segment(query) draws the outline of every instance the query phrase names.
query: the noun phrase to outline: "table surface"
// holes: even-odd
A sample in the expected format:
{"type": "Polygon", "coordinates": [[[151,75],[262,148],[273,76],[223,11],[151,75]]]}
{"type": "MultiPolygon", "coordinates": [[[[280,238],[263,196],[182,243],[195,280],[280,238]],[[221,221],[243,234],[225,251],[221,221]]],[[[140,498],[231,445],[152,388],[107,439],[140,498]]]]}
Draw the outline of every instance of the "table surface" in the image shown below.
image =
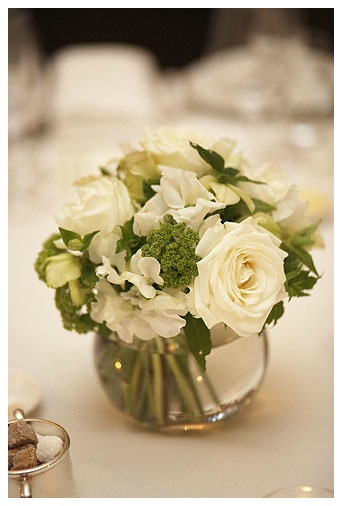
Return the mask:
{"type": "MultiPolygon", "coordinates": [[[[313,251],[317,268],[323,275],[310,296],[290,301],[286,306],[285,315],[269,333],[270,357],[264,381],[257,395],[247,408],[209,432],[199,433],[169,434],[150,432],[132,424],[111,404],[100,386],[94,367],[92,335],[80,335],[64,330],[53,300],[53,292],[38,279],[32,266],[42,243],[56,228],[53,216],[67,180],[86,159],[91,164],[96,154],[105,157],[119,136],[138,135],[140,126],[126,125],[106,136],[90,136],[93,147],[97,145],[97,152],[84,151],[84,143],[73,144],[68,134],[61,140],[56,133],[25,147],[22,143],[20,150],[28,150],[34,158],[31,185],[28,189],[14,181],[10,190],[9,235],[9,336],[8,346],[9,367],[22,369],[39,384],[42,390],[42,401],[32,415],[54,421],[65,427],[71,437],[71,452],[78,497],[185,498],[260,498],[279,488],[297,485],[314,485],[333,489],[334,438],[333,383],[333,224],[330,215],[320,227],[326,247],[313,251]]],[[[10,159],[10,174],[14,172],[15,161],[20,154],[14,153],[10,159]]]]}

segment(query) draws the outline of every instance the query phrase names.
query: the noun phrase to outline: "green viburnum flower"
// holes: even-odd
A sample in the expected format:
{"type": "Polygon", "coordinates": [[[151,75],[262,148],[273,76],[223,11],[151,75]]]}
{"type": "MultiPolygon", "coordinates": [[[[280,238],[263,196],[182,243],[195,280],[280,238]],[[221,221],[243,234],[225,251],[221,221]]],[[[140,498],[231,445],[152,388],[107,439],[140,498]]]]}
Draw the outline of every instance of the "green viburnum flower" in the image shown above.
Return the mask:
{"type": "Polygon", "coordinates": [[[156,258],[159,262],[161,267],[160,274],[164,281],[164,287],[179,288],[189,285],[198,273],[197,262],[200,258],[194,252],[199,241],[199,237],[198,233],[194,231],[183,223],[178,223],[174,224],[168,223],[161,224],[160,229],[151,231],[147,236],[146,243],[142,248],[142,256],[146,257],[150,256],[156,258]]]}
{"type": "Polygon", "coordinates": [[[58,254],[61,250],[56,247],[55,242],[60,238],[60,234],[55,233],[50,236],[43,244],[42,250],[40,251],[34,264],[34,266],[40,280],[46,282],[46,272],[45,274],[46,263],[48,258],[58,254]]]}

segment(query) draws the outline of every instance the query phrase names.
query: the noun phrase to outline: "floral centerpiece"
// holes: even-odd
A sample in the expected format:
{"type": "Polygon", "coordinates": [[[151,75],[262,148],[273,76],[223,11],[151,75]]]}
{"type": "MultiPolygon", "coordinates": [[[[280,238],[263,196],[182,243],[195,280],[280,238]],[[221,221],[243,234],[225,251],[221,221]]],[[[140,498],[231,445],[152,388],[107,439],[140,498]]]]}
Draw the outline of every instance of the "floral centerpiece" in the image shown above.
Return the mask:
{"type": "MultiPolygon", "coordinates": [[[[59,231],[48,238],[37,258],[35,268],[41,280],[55,291],[55,303],[60,312],[65,328],[80,333],[97,332],[113,343],[122,342],[147,347],[150,341],[159,350],[167,343],[181,341],[203,372],[212,347],[212,329],[219,325],[231,330],[235,337],[259,336],[267,326],[275,324],[283,314],[285,300],[308,295],[319,277],[309,250],[319,242],[318,224],[310,224],[305,216],[306,203],[300,200],[298,189],[283,178],[278,169],[269,163],[257,169],[246,160],[234,141],[227,138],[214,139],[191,128],[164,128],[146,133],[139,147],[123,147],[121,157],[100,168],[97,175],[86,177],[76,182],[71,197],[55,214],[59,231]]],[[[126,379],[128,383],[137,368],[136,361],[126,379]]],[[[186,368],[182,363],[182,378],[187,376],[186,368]]],[[[157,371],[155,356],[151,366],[157,371]]]]}

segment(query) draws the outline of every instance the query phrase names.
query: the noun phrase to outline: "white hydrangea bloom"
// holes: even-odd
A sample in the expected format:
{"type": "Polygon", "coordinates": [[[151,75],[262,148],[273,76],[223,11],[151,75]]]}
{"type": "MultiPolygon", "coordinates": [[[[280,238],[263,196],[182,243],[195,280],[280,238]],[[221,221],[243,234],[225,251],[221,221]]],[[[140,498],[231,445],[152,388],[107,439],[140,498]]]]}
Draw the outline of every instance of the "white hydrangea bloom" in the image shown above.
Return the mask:
{"type": "Polygon", "coordinates": [[[143,297],[152,298],[156,295],[156,289],[151,285],[155,283],[162,286],[164,282],[160,274],[160,265],[157,259],[150,257],[142,257],[142,253],[140,249],[132,257],[128,266],[119,274],[116,269],[112,267],[109,259],[104,256],[102,258],[103,264],[96,269],[96,274],[101,278],[107,277],[108,282],[122,286],[127,281],[135,285],[143,297]]]}
{"type": "MultiPolygon", "coordinates": [[[[131,315],[132,309],[131,304],[117,293],[111,284],[104,279],[101,279],[96,285],[96,302],[91,303],[91,308],[90,315],[93,320],[99,323],[105,322],[108,328],[118,333],[120,336],[125,334],[126,325],[131,315]]],[[[132,340],[123,339],[130,343],[132,340]]]]}
{"type": "Polygon", "coordinates": [[[118,294],[109,282],[102,278],[96,285],[96,302],[92,303],[91,316],[93,320],[100,323],[105,322],[108,328],[117,333],[120,338],[126,342],[132,342],[135,337],[144,340],[150,340],[157,336],[168,338],[176,336],[185,325],[186,321],[182,318],[187,312],[186,298],[184,294],[179,291],[174,292],[168,291],[157,291],[153,299],[147,299],[143,297],[137,287],[133,286],[129,291],[118,294]]]}

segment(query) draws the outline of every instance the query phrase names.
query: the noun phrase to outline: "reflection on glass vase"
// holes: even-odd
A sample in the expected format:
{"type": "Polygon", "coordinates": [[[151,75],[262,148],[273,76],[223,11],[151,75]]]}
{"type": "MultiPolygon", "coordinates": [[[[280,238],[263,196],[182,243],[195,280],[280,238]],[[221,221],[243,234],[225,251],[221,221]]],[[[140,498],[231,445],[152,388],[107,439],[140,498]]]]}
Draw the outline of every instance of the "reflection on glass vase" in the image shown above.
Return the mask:
{"type": "Polygon", "coordinates": [[[218,422],[235,413],[242,407],[247,405],[263,379],[267,362],[267,340],[266,333],[249,337],[240,337],[222,324],[211,329],[212,351],[206,358],[206,372],[202,371],[188,348],[184,334],[180,333],[177,337],[168,339],[158,338],[148,341],[137,340],[131,344],[124,343],[114,333],[108,339],[97,334],[95,344],[95,364],[102,386],[114,405],[134,420],[150,428],[166,430],[200,430],[214,426],[218,422]]]}

